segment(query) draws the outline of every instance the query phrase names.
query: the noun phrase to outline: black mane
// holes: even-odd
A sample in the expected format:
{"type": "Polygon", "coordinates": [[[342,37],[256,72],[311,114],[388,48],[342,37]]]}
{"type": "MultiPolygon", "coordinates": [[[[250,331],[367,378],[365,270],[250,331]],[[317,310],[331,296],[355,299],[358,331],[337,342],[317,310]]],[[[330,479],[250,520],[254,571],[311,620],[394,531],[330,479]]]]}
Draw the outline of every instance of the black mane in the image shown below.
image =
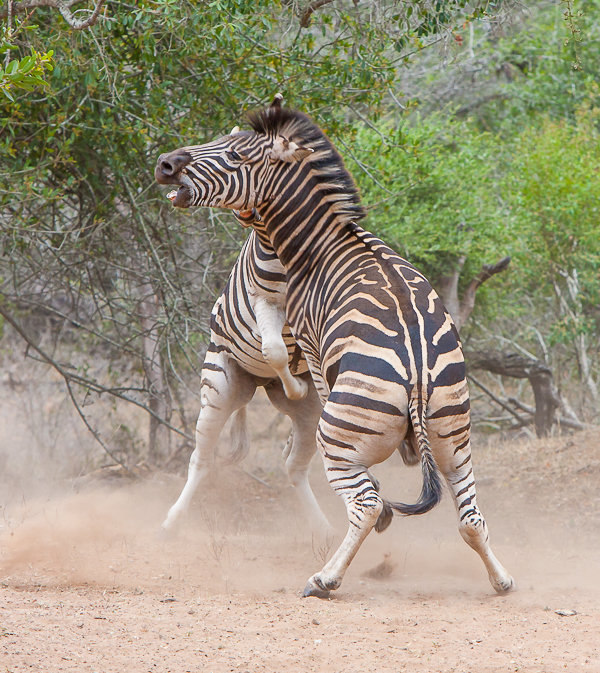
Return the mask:
{"type": "Polygon", "coordinates": [[[255,133],[276,137],[282,135],[301,146],[313,149],[314,153],[307,159],[321,180],[327,183],[324,193],[328,195],[333,194],[339,195],[339,201],[343,203],[343,213],[351,221],[356,221],[365,217],[366,213],[361,203],[358,190],[352,177],[346,168],[342,158],[326,135],[310,118],[300,111],[276,106],[271,106],[260,110],[248,113],[248,120],[255,133]]]}

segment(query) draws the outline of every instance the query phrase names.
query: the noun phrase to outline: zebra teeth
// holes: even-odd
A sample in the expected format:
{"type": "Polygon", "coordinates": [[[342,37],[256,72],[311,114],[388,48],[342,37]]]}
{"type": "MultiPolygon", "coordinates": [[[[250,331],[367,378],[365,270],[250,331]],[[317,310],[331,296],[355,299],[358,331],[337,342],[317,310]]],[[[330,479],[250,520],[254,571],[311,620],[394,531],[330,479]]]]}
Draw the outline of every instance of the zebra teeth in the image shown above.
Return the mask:
{"type": "Polygon", "coordinates": [[[177,195],[177,190],[172,190],[167,194],[166,198],[170,200],[170,201],[174,201],[177,195]]]}

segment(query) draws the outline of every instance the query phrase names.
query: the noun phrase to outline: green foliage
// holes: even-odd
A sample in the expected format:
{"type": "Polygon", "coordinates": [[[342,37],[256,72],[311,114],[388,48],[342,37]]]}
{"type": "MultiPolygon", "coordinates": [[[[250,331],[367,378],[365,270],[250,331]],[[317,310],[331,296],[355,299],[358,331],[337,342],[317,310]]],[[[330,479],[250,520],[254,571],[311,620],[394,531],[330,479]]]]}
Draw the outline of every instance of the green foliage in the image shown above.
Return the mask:
{"type": "Polygon", "coordinates": [[[356,171],[366,204],[372,209],[368,223],[405,256],[423,269],[426,274],[434,279],[448,272],[448,265],[454,265],[459,257],[466,256],[465,278],[471,276],[485,263],[490,262],[490,255],[498,258],[510,253],[512,236],[511,225],[495,192],[497,166],[497,139],[488,134],[478,132],[471,124],[440,115],[432,115],[426,118],[417,118],[394,129],[388,125],[380,127],[378,133],[370,129],[362,129],[358,135],[361,159],[377,182],[364,172],[356,171]]]}
{"type": "Polygon", "coordinates": [[[53,62],[53,51],[37,51],[30,47],[30,53],[19,58],[11,58],[18,49],[15,43],[21,33],[34,31],[39,27],[28,24],[27,20],[16,20],[14,27],[7,23],[2,26],[2,31],[0,35],[0,91],[5,97],[14,102],[13,92],[18,89],[31,92],[36,88],[49,86],[44,77],[52,70],[53,62]]]}
{"type": "MultiPolygon", "coordinates": [[[[98,348],[109,361],[110,386],[135,398],[153,387],[140,379],[137,363],[148,360],[142,344],[150,333],[173,390],[199,366],[211,305],[222,286],[244,236],[228,217],[214,212],[175,213],[154,181],[153,172],[158,154],[183,144],[203,142],[243,122],[244,112],[266,103],[280,90],[289,104],[307,110],[335,137],[344,137],[350,115],[363,113],[376,118],[398,73],[395,61],[408,55],[393,48],[406,27],[387,21],[393,5],[382,4],[374,15],[370,3],[331,2],[306,16],[302,4],[275,1],[219,0],[205,2],[165,0],[107,1],[98,24],[84,31],[69,32],[57,10],[39,7],[35,13],[38,29],[22,34],[11,54],[10,76],[30,68],[28,75],[43,78],[29,56],[54,53],[53,70],[44,70],[49,85],[40,93],[11,83],[9,98],[0,101],[0,256],[1,292],[35,314],[51,315],[58,325],[77,325],[73,358],[82,353],[77,368],[85,372],[85,358],[98,348]]],[[[464,2],[455,2],[450,11],[437,16],[436,30],[464,15],[464,2]]],[[[417,18],[435,4],[425,0],[415,3],[417,18]]],[[[433,23],[421,37],[432,36],[433,23]]]]}
{"type": "MultiPolygon", "coordinates": [[[[0,91],[10,100],[14,102],[14,98],[10,90],[21,89],[30,92],[37,87],[43,86],[48,86],[48,82],[43,78],[46,72],[52,69],[52,62],[53,52],[51,51],[41,54],[33,50],[31,54],[18,60],[12,60],[5,64],[4,68],[0,67],[0,91]]],[[[3,53],[3,48],[0,49],[0,54],[3,53]]],[[[4,49],[9,50],[6,46],[4,49]]]]}
{"type": "Polygon", "coordinates": [[[575,124],[543,118],[539,126],[529,128],[519,136],[517,146],[504,187],[523,247],[523,264],[520,276],[529,293],[535,296],[544,293],[557,295],[556,320],[550,324],[553,340],[565,342],[581,331],[591,332],[595,321],[596,331],[600,326],[600,316],[596,308],[600,305],[600,237],[598,233],[600,206],[596,178],[600,173],[600,157],[598,125],[600,110],[589,103],[577,110],[575,124]]]}
{"type": "Polygon", "coordinates": [[[395,22],[404,27],[404,31],[395,41],[394,48],[401,53],[407,46],[411,44],[420,48],[424,48],[426,38],[439,35],[444,27],[452,26],[458,16],[462,17],[463,23],[484,17],[489,10],[493,11],[500,3],[489,1],[478,3],[472,3],[467,0],[436,0],[430,3],[407,3],[403,11],[396,14],[392,17],[395,22]]]}
{"type": "MultiPolygon", "coordinates": [[[[574,122],[540,116],[520,133],[507,138],[504,133],[479,132],[477,122],[439,114],[401,119],[397,126],[387,123],[370,128],[362,126],[356,131],[356,149],[347,157],[370,211],[368,225],[436,282],[455,268],[464,259],[459,288],[464,288],[484,265],[511,255],[510,270],[482,287],[478,294],[476,317],[487,322],[500,316],[536,329],[521,337],[533,348],[540,336],[550,343],[567,343],[577,333],[596,335],[600,332],[600,240],[598,233],[600,203],[595,176],[600,175],[599,114],[594,95],[573,114],[574,122]]],[[[507,328],[514,330],[514,323],[506,322],[507,328]]]]}
{"type": "Polygon", "coordinates": [[[478,108],[477,113],[487,129],[500,129],[505,133],[518,132],[541,114],[557,119],[565,118],[574,121],[577,108],[597,93],[596,85],[600,76],[600,41],[591,37],[596,32],[600,6],[598,0],[577,1],[543,2],[539,11],[528,15],[517,36],[510,32],[498,39],[490,40],[481,48],[489,61],[489,77],[500,74],[496,84],[497,95],[478,108]]]}
{"type": "MultiPolygon", "coordinates": [[[[78,348],[101,347],[118,358],[141,361],[139,339],[145,332],[139,309],[139,300],[150,292],[160,303],[154,320],[162,352],[168,354],[170,382],[197,368],[212,301],[224,282],[243,235],[227,215],[204,211],[175,213],[153,181],[153,170],[158,154],[183,144],[203,142],[243,122],[244,111],[263,105],[281,90],[287,104],[309,112],[343,151],[370,210],[368,225],[436,281],[463,263],[459,287],[464,288],[483,265],[511,255],[511,268],[479,289],[473,329],[517,339],[534,349],[534,337],[560,349],[566,361],[574,359],[569,341],[583,334],[597,343],[600,326],[598,204],[597,196],[600,42],[592,38],[600,23],[600,0],[564,2],[544,0],[526,13],[511,3],[423,0],[407,3],[335,1],[307,14],[308,3],[238,0],[143,0],[134,3],[109,0],[98,24],[84,32],[68,32],[59,13],[49,7],[35,10],[36,27],[16,23],[10,36],[5,30],[0,57],[0,157],[0,290],[23,305],[79,319],[78,348]],[[512,15],[513,23],[487,16],[497,11],[512,15]],[[422,49],[435,43],[444,44],[444,52],[422,49]]],[[[110,370],[116,381],[124,369],[119,363],[110,370]]]]}

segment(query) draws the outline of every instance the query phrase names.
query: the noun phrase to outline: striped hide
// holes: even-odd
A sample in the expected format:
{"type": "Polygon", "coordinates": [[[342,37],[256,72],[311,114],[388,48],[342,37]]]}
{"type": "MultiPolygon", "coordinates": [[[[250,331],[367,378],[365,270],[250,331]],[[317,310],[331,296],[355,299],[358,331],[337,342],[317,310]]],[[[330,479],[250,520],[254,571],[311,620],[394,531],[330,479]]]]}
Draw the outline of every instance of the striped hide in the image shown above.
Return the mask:
{"type": "Polygon", "coordinates": [[[181,148],[160,156],[154,173],[159,183],[178,185],[173,202],[176,207],[206,206],[248,210],[255,208],[258,216],[252,225],[265,249],[270,245],[285,269],[287,281],[286,315],[293,334],[302,349],[323,404],[316,437],[329,483],[345,502],[348,519],[347,535],[324,567],[309,579],[303,594],[307,596],[325,596],[339,586],[350,562],[373,527],[385,527],[392,510],[405,515],[426,513],[440,501],[444,478],[457,508],[460,534],[480,556],[498,593],[513,588],[513,580],[490,549],[486,523],[477,504],[471,456],[469,395],[460,340],[450,316],[425,276],[358,223],[365,216],[353,181],[336,150],[319,127],[302,113],[281,107],[279,96],[271,106],[249,116],[251,130],[237,131],[207,144],[181,148]],[[387,460],[405,438],[420,461],[423,477],[422,492],[414,505],[383,500],[367,468],[387,460]]]}

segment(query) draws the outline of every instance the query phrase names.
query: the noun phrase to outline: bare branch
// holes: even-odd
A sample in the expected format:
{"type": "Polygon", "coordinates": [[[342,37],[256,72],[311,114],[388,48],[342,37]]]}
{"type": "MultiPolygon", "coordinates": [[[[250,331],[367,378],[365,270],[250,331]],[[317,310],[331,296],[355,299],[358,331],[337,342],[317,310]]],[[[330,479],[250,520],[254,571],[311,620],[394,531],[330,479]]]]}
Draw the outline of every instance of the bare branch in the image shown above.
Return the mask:
{"type": "Polygon", "coordinates": [[[484,265],[479,273],[471,281],[467,287],[460,302],[460,309],[458,315],[460,326],[464,325],[472,312],[474,308],[476,291],[483,283],[494,275],[506,270],[510,263],[511,259],[508,255],[495,264],[491,265],[484,265]]]}
{"type": "Polygon", "coordinates": [[[441,277],[436,284],[438,290],[447,309],[451,315],[459,332],[467,321],[474,308],[477,289],[488,279],[506,269],[510,263],[511,257],[506,257],[492,265],[483,265],[480,272],[470,281],[461,299],[458,295],[459,276],[466,261],[466,255],[460,255],[451,273],[441,277]]]}
{"type": "MultiPolygon", "coordinates": [[[[578,421],[567,418],[561,415],[557,420],[558,424],[565,427],[576,430],[582,430],[586,428],[586,425],[578,421]]],[[[508,402],[512,404],[517,408],[535,417],[536,410],[535,407],[528,405],[513,397],[509,397],[508,402]]]]}
{"type": "Polygon", "coordinates": [[[83,1],[81,0],[22,0],[19,2],[10,2],[6,8],[0,9],[0,18],[6,18],[10,12],[14,15],[25,13],[32,9],[43,7],[50,7],[58,10],[71,28],[75,30],[82,30],[91,26],[97,22],[100,12],[106,0],[98,0],[91,14],[85,19],[77,19],[70,8],[74,5],[83,1]]]}
{"type": "Polygon", "coordinates": [[[309,26],[312,14],[318,9],[323,6],[331,3],[334,0],[315,0],[307,5],[300,16],[300,25],[302,28],[306,28],[309,26]]]}
{"type": "Polygon", "coordinates": [[[164,426],[180,435],[189,441],[193,441],[193,437],[174,426],[147,406],[139,401],[120,392],[120,389],[110,388],[102,385],[96,381],[91,380],[69,371],[37,345],[12,316],[4,307],[2,302],[3,296],[0,292],[0,314],[15,330],[23,339],[26,343],[28,347],[33,349],[45,363],[53,367],[63,378],[67,385],[71,382],[75,383],[95,393],[107,393],[132,404],[144,410],[164,426]]]}
{"type": "Polygon", "coordinates": [[[468,358],[470,366],[477,369],[481,369],[505,376],[528,379],[533,390],[535,402],[535,426],[537,437],[547,436],[556,420],[556,411],[561,406],[560,397],[555,385],[550,368],[542,362],[536,359],[525,358],[515,353],[505,353],[494,351],[479,351],[471,354],[468,358]]]}
{"type": "Polygon", "coordinates": [[[458,287],[459,277],[466,260],[466,255],[461,255],[458,259],[451,273],[441,277],[436,285],[442,299],[447,310],[455,321],[458,330],[460,331],[463,323],[459,324],[460,314],[460,301],[458,295],[458,287]]]}
{"type": "Polygon", "coordinates": [[[130,476],[134,476],[130,469],[118,457],[114,455],[104,442],[97,431],[89,422],[86,416],[83,412],[72,390],[71,384],[69,380],[65,379],[65,382],[71,401],[83,422],[96,441],[100,444],[103,449],[111,459],[121,466],[130,476]]]}
{"type": "Polygon", "coordinates": [[[504,409],[514,417],[520,425],[527,425],[527,420],[523,418],[513,409],[504,401],[497,397],[493,392],[477,379],[470,374],[466,377],[471,381],[493,400],[497,404],[504,409]]]}

